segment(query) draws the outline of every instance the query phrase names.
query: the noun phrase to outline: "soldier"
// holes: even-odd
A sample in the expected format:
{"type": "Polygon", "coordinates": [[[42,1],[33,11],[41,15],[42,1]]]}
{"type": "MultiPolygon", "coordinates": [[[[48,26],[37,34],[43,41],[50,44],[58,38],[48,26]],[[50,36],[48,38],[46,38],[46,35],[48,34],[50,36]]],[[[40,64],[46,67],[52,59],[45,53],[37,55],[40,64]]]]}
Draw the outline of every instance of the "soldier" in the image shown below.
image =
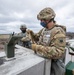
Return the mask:
{"type": "Polygon", "coordinates": [[[28,47],[30,43],[30,40],[26,31],[27,29],[26,25],[24,24],[20,26],[21,33],[17,34],[24,37],[20,40],[18,42],[19,45],[29,48],[28,47]]]}
{"type": "Polygon", "coordinates": [[[63,75],[64,75],[65,71],[65,67],[62,59],[64,52],[65,54],[66,39],[66,28],[63,26],[56,24],[55,20],[54,19],[56,15],[54,11],[52,11],[54,10],[48,7],[46,8],[45,8],[39,12],[39,14],[37,16],[38,20],[40,20],[40,22],[41,26],[45,27],[38,32],[40,33],[35,34],[33,31],[29,30],[28,32],[30,35],[33,42],[34,43],[29,46],[33,49],[31,50],[33,50],[39,55],[45,57],[49,59],[52,59],[51,71],[51,75],[60,75],[58,74],[63,75]]]}

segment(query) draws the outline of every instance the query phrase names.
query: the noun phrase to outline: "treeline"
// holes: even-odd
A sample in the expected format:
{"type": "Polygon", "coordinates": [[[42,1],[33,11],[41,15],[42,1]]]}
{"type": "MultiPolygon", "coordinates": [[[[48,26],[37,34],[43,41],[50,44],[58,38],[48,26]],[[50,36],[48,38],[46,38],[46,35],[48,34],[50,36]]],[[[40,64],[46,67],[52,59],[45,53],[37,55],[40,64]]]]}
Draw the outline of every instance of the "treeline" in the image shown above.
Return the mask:
{"type": "Polygon", "coordinates": [[[69,39],[74,39],[74,32],[67,32],[66,35],[69,39]]]}

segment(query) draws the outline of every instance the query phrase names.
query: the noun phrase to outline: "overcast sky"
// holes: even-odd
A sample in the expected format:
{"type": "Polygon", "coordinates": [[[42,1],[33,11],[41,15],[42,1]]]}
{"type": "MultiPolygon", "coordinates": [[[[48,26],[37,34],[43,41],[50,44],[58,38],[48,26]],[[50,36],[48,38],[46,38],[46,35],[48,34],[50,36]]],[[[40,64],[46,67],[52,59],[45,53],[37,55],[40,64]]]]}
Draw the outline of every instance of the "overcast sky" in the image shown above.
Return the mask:
{"type": "Polygon", "coordinates": [[[37,15],[39,12],[41,10],[46,7],[50,7],[54,10],[56,14],[56,18],[55,19],[58,24],[63,25],[67,27],[67,31],[69,31],[73,32],[74,26],[74,21],[73,23],[74,19],[74,0],[0,0],[0,33],[12,33],[13,31],[17,33],[18,32],[20,32],[20,29],[19,28],[21,24],[26,24],[29,30],[30,29],[36,32],[38,32],[42,27],[40,25],[40,21],[37,20],[37,15]]]}

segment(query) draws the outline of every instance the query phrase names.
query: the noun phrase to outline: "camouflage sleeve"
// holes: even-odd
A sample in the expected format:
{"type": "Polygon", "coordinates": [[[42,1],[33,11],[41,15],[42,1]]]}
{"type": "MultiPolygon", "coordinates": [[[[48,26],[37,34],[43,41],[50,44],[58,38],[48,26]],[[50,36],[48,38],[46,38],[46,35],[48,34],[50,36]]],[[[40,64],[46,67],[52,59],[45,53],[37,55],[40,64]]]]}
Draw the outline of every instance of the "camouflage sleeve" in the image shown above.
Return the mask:
{"type": "Polygon", "coordinates": [[[37,33],[32,32],[34,31],[29,30],[29,36],[31,39],[33,43],[38,41],[39,39],[39,37],[42,31],[42,29],[37,33]]]}
{"type": "Polygon", "coordinates": [[[28,37],[30,36],[26,36],[21,39],[22,42],[28,41],[32,40],[28,37]]]}
{"type": "Polygon", "coordinates": [[[45,46],[34,44],[32,46],[33,51],[34,50],[39,54],[45,57],[53,59],[57,59],[61,57],[64,53],[65,52],[66,38],[65,32],[61,29],[58,29],[55,34],[52,40],[52,42],[50,39],[51,43],[50,46],[45,46]]]}

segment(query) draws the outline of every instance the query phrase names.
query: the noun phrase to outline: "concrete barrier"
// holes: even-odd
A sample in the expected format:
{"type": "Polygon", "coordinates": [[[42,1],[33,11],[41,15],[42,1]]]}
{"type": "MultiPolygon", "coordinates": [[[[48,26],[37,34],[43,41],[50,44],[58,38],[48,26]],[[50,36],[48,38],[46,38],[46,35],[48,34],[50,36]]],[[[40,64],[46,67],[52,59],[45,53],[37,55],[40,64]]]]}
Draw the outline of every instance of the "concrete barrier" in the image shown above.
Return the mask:
{"type": "Polygon", "coordinates": [[[51,61],[52,60],[45,59],[41,57],[40,57],[35,54],[34,53],[32,50],[22,47],[18,45],[14,46],[16,47],[15,50],[15,57],[13,58],[8,58],[10,59],[6,58],[7,57],[4,55],[6,54],[2,53],[0,53],[0,55],[1,55],[2,55],[3,56],[1,56],[0,57],[3,59],[3,63],[4,64],[0,65],[0,75],[50,75],[51,61]]]}

